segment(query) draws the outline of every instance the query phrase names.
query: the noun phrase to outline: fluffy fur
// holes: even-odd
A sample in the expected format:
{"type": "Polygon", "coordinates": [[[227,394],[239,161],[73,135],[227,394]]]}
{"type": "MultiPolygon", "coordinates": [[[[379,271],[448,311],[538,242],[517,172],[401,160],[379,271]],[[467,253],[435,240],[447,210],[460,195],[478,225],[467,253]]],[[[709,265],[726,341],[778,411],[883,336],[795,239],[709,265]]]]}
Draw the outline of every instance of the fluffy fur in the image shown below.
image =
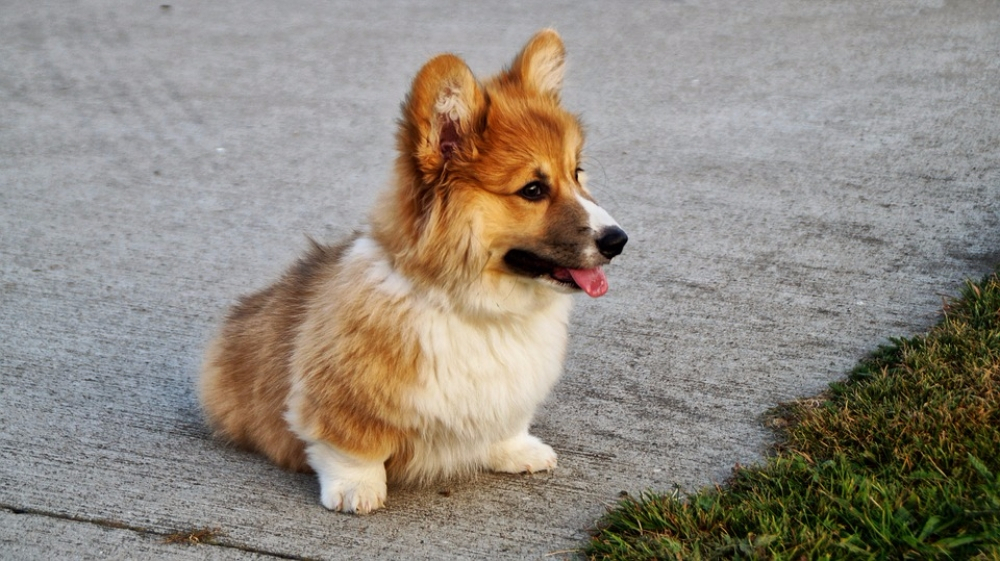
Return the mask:
{"type": "Polygon", "coordinates": [[[366,513],[385,504],[387,481],[414,483],[485,469],[506,472],[549,470],[556,466],[556,453],[527,431],[533,414],[560,375],[564,354],[572,293],[581,290],[598,297],[607,287],[601,267],[621,251],[627,238],[611,217],[592,201],[579,166],[584,137],[579,121],[559,105],[565,54],[561,39],[553,30],[542,30],[524,48],[508,69],[482,84],[459,58],[446,54],[433,58],[420,70],[402,107],[394,181],[376,206],[368,230],[336,246],[317,245],[271,287],[245,298],[233,309],[209,348],[199,382],[200,403],[217,434],[239,445],[260,452],[284,468],[318,473],[322,505],[333,510],[366,513]]]}

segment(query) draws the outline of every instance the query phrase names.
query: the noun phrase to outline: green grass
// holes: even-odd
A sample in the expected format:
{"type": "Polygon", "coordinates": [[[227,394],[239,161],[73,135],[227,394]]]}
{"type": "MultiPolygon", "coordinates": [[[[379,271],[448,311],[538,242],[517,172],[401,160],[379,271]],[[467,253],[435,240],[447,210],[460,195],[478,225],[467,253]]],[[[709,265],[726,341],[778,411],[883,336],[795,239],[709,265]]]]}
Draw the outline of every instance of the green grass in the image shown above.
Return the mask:
{"type": "Polygon", "coordinates": [[[816,399],[785,405],[771,413],[771,424],[779,427],[781,442],[773,456],[760,466],[737,467],[727,485],[686,495],[646,493],[638,499],[627,498],[603,518],[583,554],[592,559],[759,559],[763,560],[864,559],[979,559],[1000,561],[1000,280],[995,273],[978,283],[968,283],[959,299],[945,304],[943,320],[924,336],[894,340],[853,369],[846,382],[831,385],[830,390],[816,399]]]}

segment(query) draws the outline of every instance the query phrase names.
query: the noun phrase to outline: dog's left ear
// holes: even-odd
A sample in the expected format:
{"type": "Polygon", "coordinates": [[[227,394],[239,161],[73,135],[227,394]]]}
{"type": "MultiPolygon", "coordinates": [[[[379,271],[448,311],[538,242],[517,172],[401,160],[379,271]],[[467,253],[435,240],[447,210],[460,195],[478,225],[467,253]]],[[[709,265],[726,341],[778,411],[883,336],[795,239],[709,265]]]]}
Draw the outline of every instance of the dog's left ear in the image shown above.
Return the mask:
{"type": "Polygon", "coordinates": [[[507,78],[519,81],[524,88],[549,96],[558,101],[564,78],[566,53],[564,45],[558,33],[553,29],[543,29],[536,34],[525,46],[512,64],[507,74],[507,78]]]}
{"type": "Polygon", "coordinates": [[[397,142],[400,154],[412,159],[410,163],[414,165],[427,183],[431,183],[439,177],[447,162],[455,158],[471,156],[474,146],[475,125],[486,102],[483,92],[472,72],[463,61],[454,55],[444,54],[431,59],[420,71],[413,81],[412,89],[402,107],[402,118],[397,142]]]}

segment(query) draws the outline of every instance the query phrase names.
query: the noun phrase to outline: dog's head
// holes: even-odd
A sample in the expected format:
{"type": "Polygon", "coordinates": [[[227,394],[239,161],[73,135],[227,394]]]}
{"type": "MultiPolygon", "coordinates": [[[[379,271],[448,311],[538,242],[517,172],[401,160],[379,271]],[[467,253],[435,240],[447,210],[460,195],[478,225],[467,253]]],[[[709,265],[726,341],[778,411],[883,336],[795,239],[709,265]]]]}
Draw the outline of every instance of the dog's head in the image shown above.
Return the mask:
{"type": "Polygon", "coordinates": [[[594,200],[587,189],[581,159],[585,135],[577,118],[561,107],[559,98],[564,72],[565,51],[559,35],[551,29],[536,33],[506,71],[480,84],[463,61],[452,55],[440,55],[427,63],[414,80],[412,90],[404,104],[398,137],[397,186],[384,212],[375,216],[381,240],[392,249],[398,265],[414,276],[440,284],[469,281],[471,275],[497,285],[512,278],[565,291],[583,290],[591,296],[601,296],[608,287],[601,267],[621,252],[627,240],[625,232],[594,200]]]}

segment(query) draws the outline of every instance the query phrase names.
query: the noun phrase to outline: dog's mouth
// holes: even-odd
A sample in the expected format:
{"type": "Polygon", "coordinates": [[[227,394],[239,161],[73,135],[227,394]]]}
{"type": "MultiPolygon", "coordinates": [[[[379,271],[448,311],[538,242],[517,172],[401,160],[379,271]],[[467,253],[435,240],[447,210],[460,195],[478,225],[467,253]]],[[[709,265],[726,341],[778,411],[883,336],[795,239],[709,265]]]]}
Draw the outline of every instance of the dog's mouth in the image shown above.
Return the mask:
{"type": "Polygon", "coordinates": [[[516,249],[508,252],[504,257],[505,262],[515,273],[540,279],[561,288],[569,290],[582,290],[590,296],[595,298],[604,295],[608,289],[608,283],[605,274],[600,266],[586,269],[579,269],[562,266],[529,251],[516,249]]]}

